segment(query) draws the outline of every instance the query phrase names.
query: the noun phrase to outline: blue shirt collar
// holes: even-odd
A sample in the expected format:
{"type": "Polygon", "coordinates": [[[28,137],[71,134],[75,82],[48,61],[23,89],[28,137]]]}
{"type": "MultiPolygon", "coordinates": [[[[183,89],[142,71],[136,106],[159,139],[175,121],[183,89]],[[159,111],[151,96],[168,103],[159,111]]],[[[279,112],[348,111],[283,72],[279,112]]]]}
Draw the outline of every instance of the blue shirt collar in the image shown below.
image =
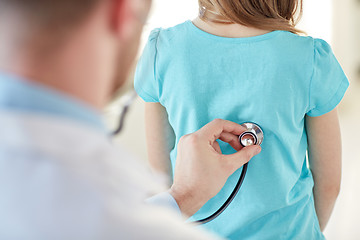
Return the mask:
{"type": "Polygon", "coordinates": [[[89,106],[71,97],[57,91],[10,74],[0,73],[0,109],[19,111],[24,111],[34,113],[50,114],[59,117],[69,118],[83,123],[99,129],[105,132],[105,127],[100,113],[89,106]]]}

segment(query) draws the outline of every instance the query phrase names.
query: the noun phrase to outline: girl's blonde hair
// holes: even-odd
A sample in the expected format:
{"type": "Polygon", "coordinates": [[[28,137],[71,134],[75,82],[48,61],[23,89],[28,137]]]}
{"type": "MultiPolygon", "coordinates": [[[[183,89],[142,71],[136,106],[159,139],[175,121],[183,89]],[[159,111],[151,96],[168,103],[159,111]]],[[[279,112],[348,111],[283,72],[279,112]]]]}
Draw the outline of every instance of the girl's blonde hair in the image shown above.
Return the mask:
{"type": "Polygon", "coordinates": [[[296,34],[306,34],[295,27],[302,15],[303,7],[303,0],[198,0],[200,9],[200,18],[205,21],[209,21],[218,23],[229,24],[235,23],[264,30],[280,30],[289,31],[296,34]]]}

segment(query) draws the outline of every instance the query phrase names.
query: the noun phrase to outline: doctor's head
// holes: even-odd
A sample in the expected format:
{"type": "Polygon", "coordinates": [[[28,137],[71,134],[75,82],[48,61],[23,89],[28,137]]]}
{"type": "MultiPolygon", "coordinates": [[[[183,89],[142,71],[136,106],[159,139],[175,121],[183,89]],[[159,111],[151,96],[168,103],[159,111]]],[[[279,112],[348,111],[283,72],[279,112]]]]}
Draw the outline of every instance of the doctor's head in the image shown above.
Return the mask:
{"type": "Polygon", "coordinates": [[[115,90],[123,84],[131,67],[137,52],[140,36],[150,8],[151,0],[0,0],[0,71],[5,71],[17,74],[37,82],[65,92],[93,105],[97,108],[102,108],[111,97],[115,90]]]}

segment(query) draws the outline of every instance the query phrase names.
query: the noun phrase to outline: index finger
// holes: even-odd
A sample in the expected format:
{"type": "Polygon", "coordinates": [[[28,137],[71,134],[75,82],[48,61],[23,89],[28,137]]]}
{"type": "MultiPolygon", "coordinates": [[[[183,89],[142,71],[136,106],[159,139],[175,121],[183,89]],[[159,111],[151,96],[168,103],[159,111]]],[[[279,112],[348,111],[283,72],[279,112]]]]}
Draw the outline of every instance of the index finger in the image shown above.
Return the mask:
{"type": "Polygon", "coordinates": [[[213,143],[215,141],[220,138],[221,134],[224,132],[231,133],[235,135],[241,135],[246,129],[245,127],[241,126],[242,125],[226,120],[220,119],[216,119],[206,125],[199,130],[198,133],[205,138],[209,140],[213,143]]]}

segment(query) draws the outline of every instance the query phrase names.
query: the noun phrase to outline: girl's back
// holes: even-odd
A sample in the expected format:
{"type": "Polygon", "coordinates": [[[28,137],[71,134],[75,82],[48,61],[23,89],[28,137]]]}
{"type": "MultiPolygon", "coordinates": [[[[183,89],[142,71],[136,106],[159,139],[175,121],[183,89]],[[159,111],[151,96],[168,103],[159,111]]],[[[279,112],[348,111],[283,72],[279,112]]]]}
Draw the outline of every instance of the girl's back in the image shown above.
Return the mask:
{"type": "MultiPolygon", "coordinates": [[[[182,136],[196,131],[209,122],[217,118],[229,120],[237,123],[254,122],[261,126],[264,132],[264,140],[261,153],[250,161],[247,175],[239,193],[227,209],[215,220],[206,224],[205,227],[223,236],[233,239],[323,239],[314,206],[313,191],[314,180],[305,160],[308,143],[305,123],[306,115],[313,117],[322,115],[334,109],[342,98],[348,86],[348,82],[329,45],[323,40],[300,36],[290,32],[277,30],[254,37],[234,38],[220,37],[201,30],[190,21],[186,22],[169,29],[157,29],[152,32],[137,69],[135,80],[135,87],[139,95],[147,102],[158,102],[166,109],[168,125],[174,130],[175,143],[170,153],[170,158],[173,170],[176,158],[177,143],[182,136]]],[[[238,180],[241,168],[231,176],[221,192],[207,203],[192,219],[201,219],[212,214],[225,202],[238,180]]],[[[229,154],[235,152],[230,146],[220,143],[222,153],[229,154]]]]}

